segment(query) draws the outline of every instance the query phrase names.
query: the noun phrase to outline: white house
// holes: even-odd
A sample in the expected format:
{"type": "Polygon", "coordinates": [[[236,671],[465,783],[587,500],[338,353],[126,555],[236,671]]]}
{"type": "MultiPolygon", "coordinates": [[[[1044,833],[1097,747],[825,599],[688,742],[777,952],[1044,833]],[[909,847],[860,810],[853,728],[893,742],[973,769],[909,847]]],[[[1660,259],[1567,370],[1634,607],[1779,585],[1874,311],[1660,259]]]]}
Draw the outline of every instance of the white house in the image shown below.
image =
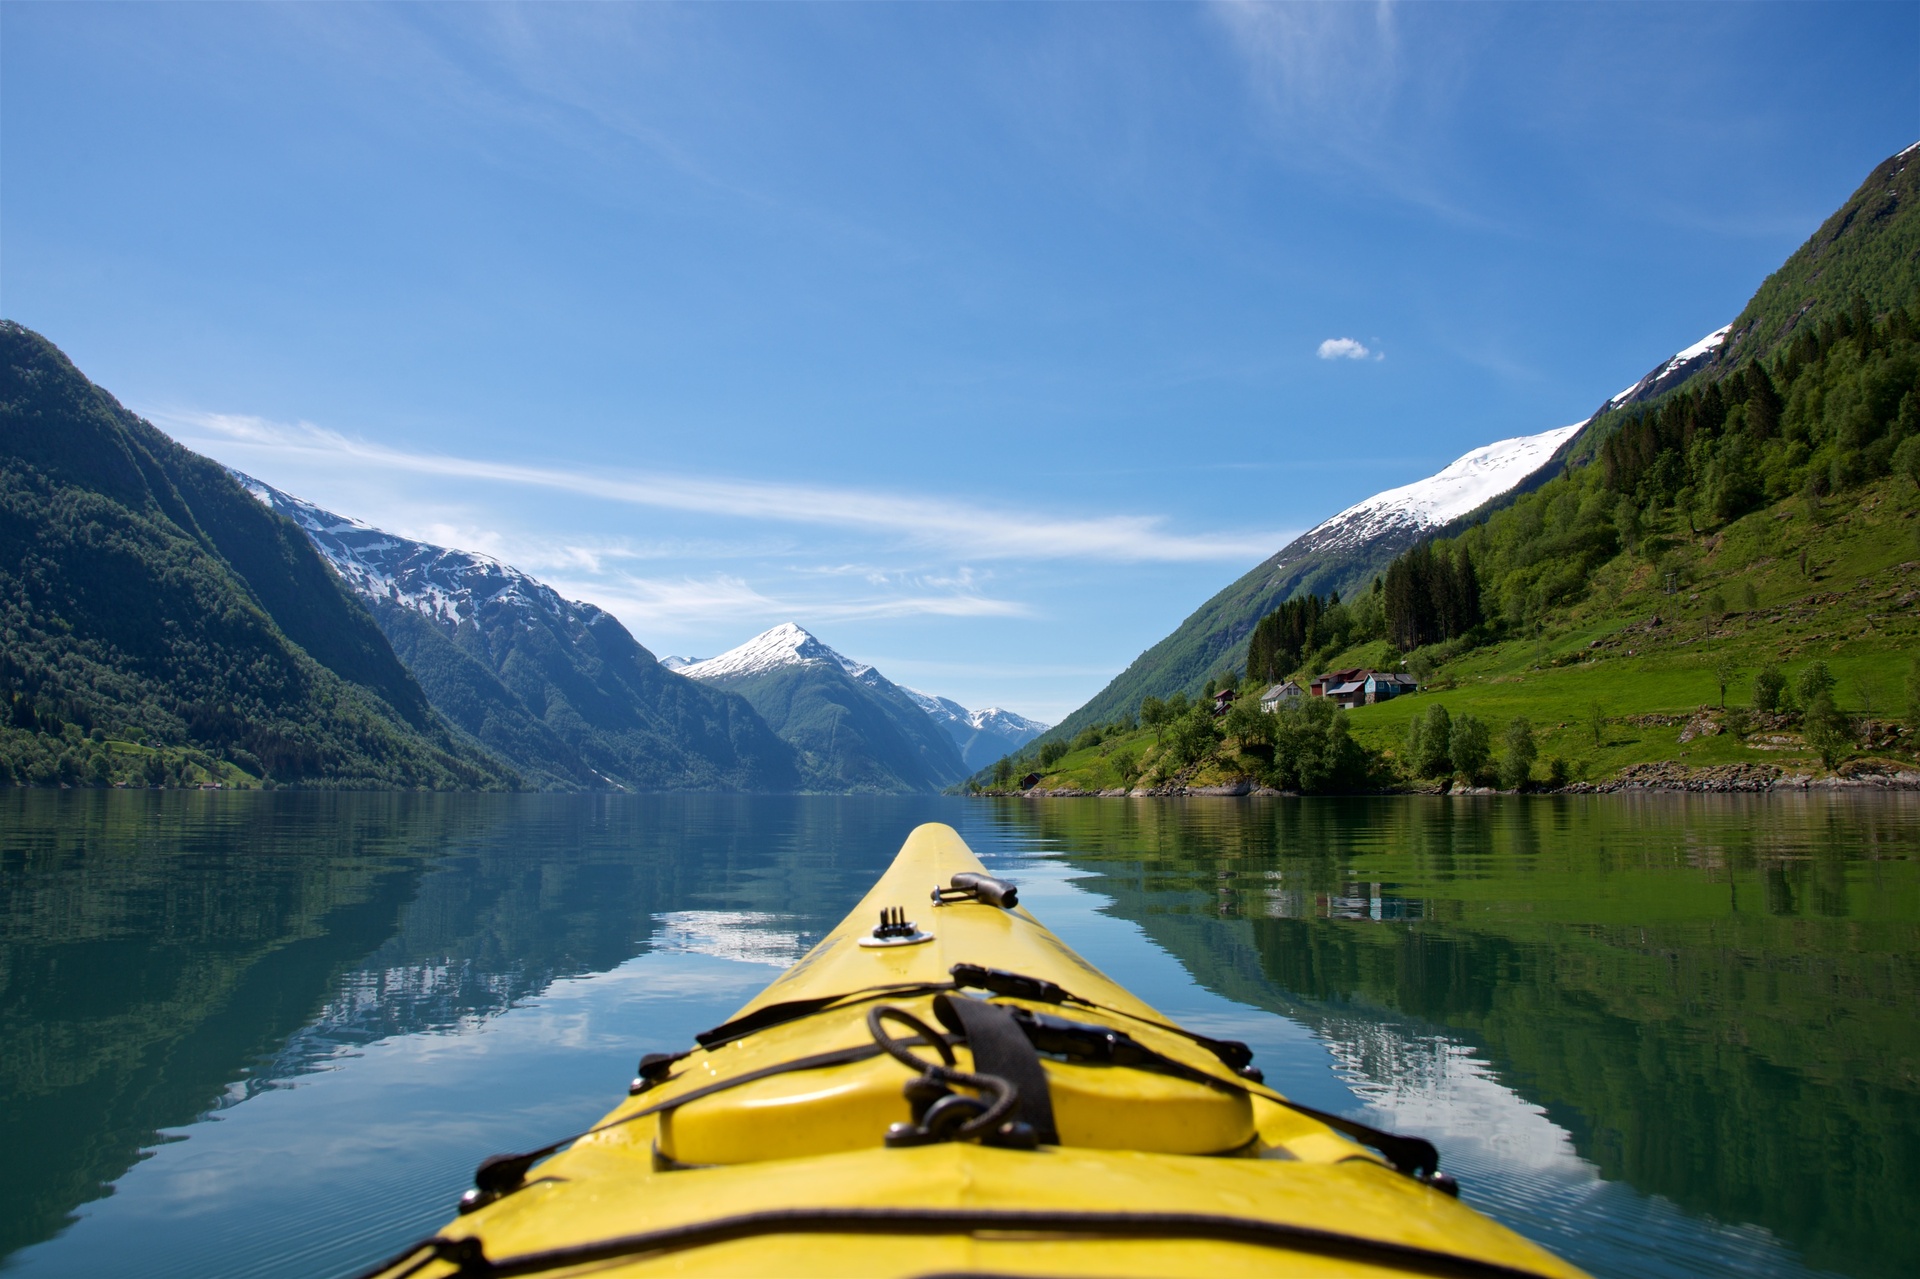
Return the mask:
{"type": "Polygon", "coordinates": [[[1260,696],[1259,703],[1262,711],[1270,713],[1278,710],[1283,704],[1290,703],[1305,696],[1305,691],[1291,680],[1268,687],[1260,696]]]}

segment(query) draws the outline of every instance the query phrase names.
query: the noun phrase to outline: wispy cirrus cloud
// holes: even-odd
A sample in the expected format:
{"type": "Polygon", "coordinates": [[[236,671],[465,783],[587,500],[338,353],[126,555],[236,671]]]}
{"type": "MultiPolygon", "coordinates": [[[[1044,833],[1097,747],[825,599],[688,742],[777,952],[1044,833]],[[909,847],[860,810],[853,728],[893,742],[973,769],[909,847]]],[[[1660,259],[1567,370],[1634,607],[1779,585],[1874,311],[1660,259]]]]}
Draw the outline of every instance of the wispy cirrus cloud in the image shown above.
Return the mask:
{"type": "Polygon", "coordinates": [[[1451,195],[1444,135],[1434,119],[1448,119],[1461,70],[1464,36],[1451,32],[1443,19],[1421,22],[1417,52],[1409,55],[1403,18],[1392,0],[1369,3],[1267,3],[1254,0],[1216,0],[1208,9],[1246,75],[1248,90],[1276,144],[1277,153],[1290,163],[1356,176],[1383,191],[1457,225],[1498,231],[1499,220],[1451,195]]]}
{"type": "Polygon", "coordinates": [[[1255,3],[1244,0],[1222,0],[1211,7],[1254,76],[1254,88],[1289,126],[1309,128],[1324,141],[1340,148],[1369,138],[1383,127],[1402,77],[1399,40],[1393,5],[1383,0],[1374,4],[1255,3]]]}
{"type": "Polygon", "coordinates": [[[190,443],[212,448],[235,447],[279,456],[352,462],[359,466],[543,489],[631,505],[748,520],[860,530],[903,537],[916,544],[971,558],[1090,559],[1124,562],[1193,562],[1242,560],[1267,554],[1285,539],[1276,532],[1200,535],[1169,532],[1162,517],[1125,515],[1071,518],[910,493],[644,471],[584,470],[411,451],[371,442],[307,423],[286,424],[246,415],[176,410],[151,415],[190,443]]]}
{"type": "Polygon", "coordinates": [[[915,589],[857,596],[785,595],[763,591],[742,578],[729,575],[650,578],[618,575],[594,580],[549,579],[549,584],[564,595],[589,601],[649,633],[681,633],[718,624],[762,625],[804,617],[811,624],[919,616],[970,617],[1023,617],[1033,612],[1021,602],[991,597],[972,590],[915,589]]]}

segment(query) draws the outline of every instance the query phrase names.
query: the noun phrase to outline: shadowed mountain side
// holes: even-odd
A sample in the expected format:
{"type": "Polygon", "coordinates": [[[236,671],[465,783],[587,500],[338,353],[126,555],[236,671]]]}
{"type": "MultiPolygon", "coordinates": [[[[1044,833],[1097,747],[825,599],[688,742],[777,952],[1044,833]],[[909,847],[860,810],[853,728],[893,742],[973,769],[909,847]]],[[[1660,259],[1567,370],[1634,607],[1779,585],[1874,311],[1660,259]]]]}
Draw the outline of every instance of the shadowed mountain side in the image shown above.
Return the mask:
{"type": "MultiPolygon", "coordinates": [[[[1212,991],[1302,1022],[1336,1045],[1342,1059],[1362,1062],[1379,1048],[1358,1030],[1381,1025],[1406,1042],[1437,1031],[1484,1054],[1500,1082],[1546,1110],[1600,1174],[1724,1221],[1755,1221],[1804,1251],[1810,1263],[1860,1274],[1899,1275],[1920,1244],[1906,1171],[1920,1151],[1920,1033],[1908,1012],[1920,979],[1909,922],[1895,922],[1838,856],[1810,858],[1735,829],[1694,868],[1678,855],[1632,884],[1606,844],[1629,839],[1635,812],[1539,804],[1457,815],[1438,805],[1421,818],[1413,809],[1371,843],[1407,854],[1354,862],[1352,804],[1273,804],[1263,845],[1299,850],[1298,857],[1246,857],[1246,836],[1183,812],[1146,812],[1120,832],[1072,805],[1021,807],[1049,846],[1090,850],[1064,860],[1095,875],[1078,884],[1113,899],[1112,914],[1135,922],[1212,991]]],[[[1817,849],[1827,818],[1776,822],[1817,849]]],[[[1868,828],[1900,823],[1899,811],[1862,817],[1868,828]]],[[[1879,842],[1872,829],[1845,832],[1852,846],[1879,842]]]]}
{"type": "Polygon", "coordinates": [[[600,783],[581,756],[508,689],[487,662],[469,652],[428,619],[408,609],[389,603],[374,603],[370,607],[397,657],[412,671],[429,700],[448,719],[501,757],[515,760],[528,784],[544,789],[588,789],[600,783]]]}
{"type": "Polygon", "coordinates": [[[511,775],[441,722],[362,606],[352,598],[293,526],[259,506],[213,462],[183,449],[92,384],[49,342],[16,324],[0,322],[0,615],[8,632],[3,679],[29,702],[120,735],[133,732],[155,743],[192,747],[225,758],[247,773],[306,784],[498,787],[511,775]]]}
{"type": "Polygon", "coordinates": [[[1205,602],[1169,635],[1145,651],[1091,699],[1042,736],[1046,739],[1069,741],[1081,728],[1134,714],[1145,696],[1165,697],[1182,690],[1190,696],[1200,694],[1206,680],[1243,665],[1248,637],[1261,618],[1297,593],[1339,591],[1343,596],[1383,571],[1393,558],[1422,536],[1409,529],[1359,549],[1296,553],[1294,542],[1205,602]]]}
{"type": "Polygon", "coordinates": [[[966,775],[956,745],[941,727],[903,695],[893,696],[857,681],[835,663],[809,662],[727,679],[723,687],[746,698],[772,729],[797,752],[802,789],[826,792],[893,794],[937,791],[966,775]]]}
{"type": "Polygon", "coordinates": [[[524,607],[483,605],[474,617],[449,625],[391,600],[373,604],[374,616],[442,713],[503,757],[545,774],[549,785],[589,788],[791,791],[800,783],[792,752],[744,699],[668,672],[608,613],[560,619],[524,607]]]}

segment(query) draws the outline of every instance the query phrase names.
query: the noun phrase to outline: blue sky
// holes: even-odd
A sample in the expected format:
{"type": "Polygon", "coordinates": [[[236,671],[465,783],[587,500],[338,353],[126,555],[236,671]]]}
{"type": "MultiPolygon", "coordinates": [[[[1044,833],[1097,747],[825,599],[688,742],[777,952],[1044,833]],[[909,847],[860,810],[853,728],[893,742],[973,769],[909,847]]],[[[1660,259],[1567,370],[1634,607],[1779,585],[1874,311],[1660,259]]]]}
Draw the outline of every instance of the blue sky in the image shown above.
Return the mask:
{"type": "Polygon", "coordinates": [[[1305,528],[1373,492],[1424,476],[1477,444],[1575,422],[1665,356],[1731,319],[1757,285],[1883,158],[1920,137],[1920,5],[985,5],[707,6],[35,5],[0,5],[0,311],[51,337],[92,377],[186,443],[312,501],[410,535],[491,553],[612,610],[655,652],[706,656],[788,619],[900,681],[964,701],[1059,719],[1211,594],[1305,528]]]}

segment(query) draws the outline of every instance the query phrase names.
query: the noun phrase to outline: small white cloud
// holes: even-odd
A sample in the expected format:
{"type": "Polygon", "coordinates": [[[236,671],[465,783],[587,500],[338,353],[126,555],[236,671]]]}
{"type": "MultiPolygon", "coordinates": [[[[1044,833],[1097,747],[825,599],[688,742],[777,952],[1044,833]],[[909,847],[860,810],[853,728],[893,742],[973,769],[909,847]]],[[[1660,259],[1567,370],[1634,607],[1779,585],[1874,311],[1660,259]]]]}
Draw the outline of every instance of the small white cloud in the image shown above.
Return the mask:
{"type": "Polygon", "coordinates": [[[1383,358],[1357,340],[1345,337],[1327,339],[1320,343],[1317,351],[1319,359],[1326,360],[1347,359],[1358,360],[1383,358]]]}

